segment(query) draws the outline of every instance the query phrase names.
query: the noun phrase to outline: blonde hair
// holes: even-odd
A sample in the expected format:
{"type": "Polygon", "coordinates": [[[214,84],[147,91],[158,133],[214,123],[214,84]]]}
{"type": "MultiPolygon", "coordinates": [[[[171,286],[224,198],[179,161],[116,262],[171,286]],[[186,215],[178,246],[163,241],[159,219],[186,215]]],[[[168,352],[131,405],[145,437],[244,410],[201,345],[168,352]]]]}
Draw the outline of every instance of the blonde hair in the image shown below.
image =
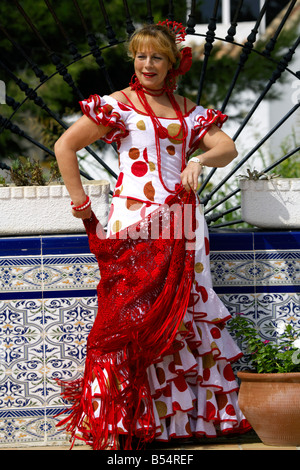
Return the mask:
{"type": "Polygon", "coordinates": [[[145,26],[140,30],[134,33],[130,40],[128,47],[128,53],[131,58],[135,58],[138,51],[143,51],[153,48],[159,53],[165,54],[169,58],[170,62],[174,65],[180,56],[180,53],[177,47],[175,34],[166,26],[162,25],[151,24],[145,26]]]}

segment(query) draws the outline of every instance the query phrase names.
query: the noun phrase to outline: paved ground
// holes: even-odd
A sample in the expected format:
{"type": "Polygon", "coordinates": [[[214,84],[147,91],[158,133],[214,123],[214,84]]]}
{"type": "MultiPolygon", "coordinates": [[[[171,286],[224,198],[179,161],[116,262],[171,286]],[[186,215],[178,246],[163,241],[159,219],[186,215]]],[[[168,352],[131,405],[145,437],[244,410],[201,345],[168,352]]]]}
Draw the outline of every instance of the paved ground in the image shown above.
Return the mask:
{"type": "MultiPolygon", "coordinates": [[[[156,443],[146,448],[153,451],[157,450],[161,451],[178,450],[183,451],[218,450],[248,450],[246,451],[255,450],[300,450],[300,446],[296,447],[267,446],[263,444],[253,431],[251,432],[240,436],[222,437],[215,439],[202,439],[190,441],[175,441],[172,445],[156,443]]],[[[45,447],[0,447],[0,450],[31,450],[29,451],[37,450],[41,451],[42,450],[69,450],[69,446],[49,446],[45,447]]],[[[72,450],[78,451],[92,450],[91,447],[83,445],[75,445],[72,450]]]]}

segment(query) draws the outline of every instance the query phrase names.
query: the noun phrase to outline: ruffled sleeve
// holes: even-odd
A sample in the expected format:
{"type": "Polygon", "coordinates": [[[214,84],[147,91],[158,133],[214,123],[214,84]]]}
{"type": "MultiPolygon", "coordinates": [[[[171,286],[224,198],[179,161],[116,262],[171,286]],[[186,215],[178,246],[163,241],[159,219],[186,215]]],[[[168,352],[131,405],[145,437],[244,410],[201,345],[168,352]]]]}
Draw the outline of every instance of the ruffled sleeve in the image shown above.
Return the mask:
{"type": "Polygon", "coordinates": [[[107,143],[117,142],[121,139],[126,137],[129,133],[126,127],[126,118],[125,113],[130,111],[130,108],[127,108],[125,104],[121,107],[121,103],[108,96],[101,97],[98,95],[91,95],[88,99],[79,102],[82,112],[94,122],[98,125],[102,125],[111,128],[106,135],[101,138],[107,143]]]}
{"type": "Polygon", "coordinates": [[[228,118],[228,116],[215,109],[206,109],[201,106],[197,106],[191,115],[192,123],[193,127],[192,128],[190,141],[189,146],[189,156],[199,147],[199,142],[204,136],[211,127],[213,123],[220,128],[228,118]]]}

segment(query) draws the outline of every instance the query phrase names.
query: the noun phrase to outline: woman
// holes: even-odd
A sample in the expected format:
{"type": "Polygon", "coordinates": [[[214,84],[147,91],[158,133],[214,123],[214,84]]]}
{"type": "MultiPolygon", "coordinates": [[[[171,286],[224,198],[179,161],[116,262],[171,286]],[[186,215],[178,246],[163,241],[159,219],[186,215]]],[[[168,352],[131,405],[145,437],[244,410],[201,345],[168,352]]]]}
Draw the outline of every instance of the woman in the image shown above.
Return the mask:
{"type": "Polygon", "coordinates": [[[227,118],[221,112],[197,106],[189,100],[174,94],[177,77],[187,72],[191,65],[191,48],[177,49],[185,35],[183,27],[174,22],[167,21],[155,25],[147,25],[131,37],[129,51],[134,60],[135,74],[128,88],[103,97],[95,95],[80,103],[84,115],[62,135],[54,147],[61,173],[72,200],[73,216],[83,219],[89,238],[91,250],[98,259],[101,275],[98,291],[99,308],[97,317],[88,339],[85,374],[83,379],[64,385],[64,396],[73,402],[72,412],[61,424],[66,424],[73,437],[89,442],[94,449],[119,448],[119,435],[123,436],[125,449],[130,449],[133,436],[144,442],[192,436],[214,436],[220,433],[245,432],[249,427],[237,404],[237,386],[229,363],[242,355],[223,326],[230,315],[213,290],[209,268],[209,246],[207,229],[195,193],[203,166],[224,167],[237,155],[234,143],[220,128],[227,118]],[[75,153],[98,139],[118,144],[120,173],[113,195],[106,237],[91,209],[91,202],[83,191],[75,153]],[[199,158],[190,156],[198,149],[204,151],[199,158]]]}

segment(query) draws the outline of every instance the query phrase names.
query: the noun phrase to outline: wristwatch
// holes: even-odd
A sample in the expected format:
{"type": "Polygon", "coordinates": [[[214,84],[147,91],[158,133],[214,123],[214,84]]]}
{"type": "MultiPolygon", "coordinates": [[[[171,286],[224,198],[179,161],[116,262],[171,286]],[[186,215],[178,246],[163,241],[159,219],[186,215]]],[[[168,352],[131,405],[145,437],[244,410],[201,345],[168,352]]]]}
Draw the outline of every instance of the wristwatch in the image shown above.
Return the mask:
{"type": "Polygon", "coordinates": [[[203,169],[205,166],[200,160],[198,157],[193,157],[189,159],[188,163],[191,162],[195,162],[200,164],[203,169]]]}

